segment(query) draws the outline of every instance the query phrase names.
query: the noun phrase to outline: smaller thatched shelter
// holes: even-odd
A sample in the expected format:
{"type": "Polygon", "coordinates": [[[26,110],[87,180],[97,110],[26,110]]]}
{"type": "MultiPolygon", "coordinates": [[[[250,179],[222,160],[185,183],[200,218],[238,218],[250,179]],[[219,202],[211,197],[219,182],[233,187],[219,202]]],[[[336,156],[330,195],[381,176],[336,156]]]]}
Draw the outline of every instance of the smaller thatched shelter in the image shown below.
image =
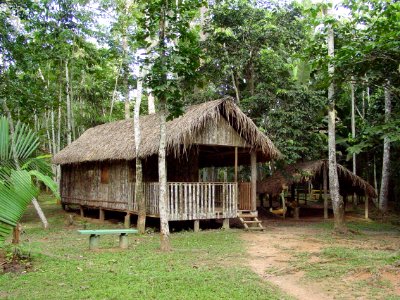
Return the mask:
{"type": "MultiPolygon", "coordinates": [[[[328,170],[328,160],[319,160],[313,161],[299,163],[288,166],[282,170],[277,172],[272,176],[261,182],[258,182],[257,187],[257,193],[265,193],[274,196],[279,195],[286,188],[296,183],[304,183],[312,181],[320,186],[323,184],[323,174],[324,170],[328,170]]],[[[376,198],[377,196],[375,189],[367,182],[360,177],[356,175],[340,164],[337,164],[338,178],[339,178],[340,194],[344,196],[355,194],[359,196],[366,196],[370,198],[376,198]]]]}
{"type": "MultiPolygon", "coordinates": [[[[328,218],[328,188],[329,176],[328,171],[329,165],[327,160],[319,160],[315,161],[305,162],[290,165],[282,170],[275,172],[272,176],[261,182],[257,182],[257,193],[261,194],[269,194],[270,206],[272,206],[272,199],[284,194],[282,192],[286,190],[291,203],[296,205],[294,206],[299,208],[299,195],[301,192],[304,196],[304,204],[307,205],[307,200],[315,200],[315,196],[319,199],[324,199],[324,217],[328,218]]],[[[368,205],[369,199],[377,197],[376,191],[370,184],[338,163],[337,168],[340,191],[340,195],[346,200],[348,195],[356,195],[361,197],[365,197],[365,217],[368,218],[368,205]]],[[[298,210],[295,210],[295,217],[298,217],[298,210]]],[[[282,201],[283,206],[286,205],[285,201],[282,201]]]]}

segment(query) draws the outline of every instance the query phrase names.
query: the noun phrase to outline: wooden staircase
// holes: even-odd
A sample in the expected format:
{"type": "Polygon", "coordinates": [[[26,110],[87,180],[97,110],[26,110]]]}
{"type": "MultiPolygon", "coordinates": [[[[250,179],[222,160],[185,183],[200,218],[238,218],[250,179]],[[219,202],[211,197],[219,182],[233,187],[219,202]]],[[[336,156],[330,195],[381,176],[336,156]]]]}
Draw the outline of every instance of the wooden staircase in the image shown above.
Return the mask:
{"type": "Polygon", "coordinates": [[[253,231],[257,230],[262,231],[264,230],[264,227],[262,226],[262,222],[258,220],[258,213],[257,211],[243,210],[239,210],[238,213],[238,217],[241,222],[246,230],[253,231]]]}

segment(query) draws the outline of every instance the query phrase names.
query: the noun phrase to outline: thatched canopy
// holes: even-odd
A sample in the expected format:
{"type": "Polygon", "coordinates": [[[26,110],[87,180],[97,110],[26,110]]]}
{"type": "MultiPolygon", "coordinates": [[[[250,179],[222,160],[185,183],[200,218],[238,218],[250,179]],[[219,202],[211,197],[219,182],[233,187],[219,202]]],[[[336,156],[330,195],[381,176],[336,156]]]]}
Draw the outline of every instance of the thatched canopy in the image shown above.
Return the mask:
{"type": "MultiPolygon", "coordinates": [[[[246,146],[262,155],[264,160],[277,158],[280,154],[269,138],[260,131],[250,118],[245,115],[229,97],[188,107],[185,113],[180,117],[167,122],[167,153],[177,156],[189,149],[198,134],[204,129],[206,125],[217,124],[220,118],[224,118],[246,142],[246,146]]],[[[133,119],[111,122],[88,129],[78,139],[58,153],[53,159],[53,163],[60,164],[67,164],[111,160],[131,160],[136,158],[135,148],[133,119]]],[[[145,158],[158,153],[159,143],[159,131],[160,121],[159,114],[153,114],[140,117],[141,137],[142,137],[139,156],[145,158]]]]}
{"type": "MultiPolygon", "coordinates": [[[[266,193],[275,196],[279,195],[285,187],[289,187],[293,184],[307,182],[311,180],[321,184],[323,179],[323,173],[324,169],[328,170],[328,160],[318,160],[316,161],[312,161],[290,165],[281,171],[277,171],[274,175],[261,182],[258,182],[257,191],[260,193],[266,193]]],[[[376,191],[370,184],[341,165],[338,164],[337,167],[339,180],[340,192],[343,195],[347,194],[347,195],[355,193],[361,196],[365,195],[372,198],[377,197],[376,191]]]]}

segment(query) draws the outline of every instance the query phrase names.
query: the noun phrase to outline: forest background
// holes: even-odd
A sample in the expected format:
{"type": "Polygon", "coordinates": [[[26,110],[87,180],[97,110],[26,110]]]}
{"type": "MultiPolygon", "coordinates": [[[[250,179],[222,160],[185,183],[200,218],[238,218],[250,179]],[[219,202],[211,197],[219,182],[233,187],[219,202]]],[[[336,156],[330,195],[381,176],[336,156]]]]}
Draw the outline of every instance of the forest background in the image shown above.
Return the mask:
{"type": "MultiPolygon", "coordinates": [[[[305,1],[177,1],[176,14],[166,14],[167,34],[164,45],[160,45],[159,7],[166,1],[150,1],[10,0],[0,3],[0,98],[8,107],[13,118],[27,124],[40,135],[40,153],[55,154],[78,137],[88,128],[107,122],[133,116],[133,107],[138,98],[142,98],[141,114],[151,113],[153,100],[158,108],[162,94],[171,118],[180,115],[184,106],[216,99],[231,95],[244,112],[252,118],[259,128],[267,134],[284,155],[285,164],[328,157],[328,87],[333,81],[335,86],[336,132],[336,150],[338,162],[352,169],[381,191],[382,177],[388,177],[388,188],[385,196],[395,207],[400,208],[400,164],[399,160],[400,120],[399,116],[400,44],[400,4],[395,1],[372,1],[346,0],[333,7],[333,15],[323,13],[330,4],[305,1]],[[328,56],[326,37],[328,28],[333,28],[335,44],[335,57],[328,56]],[[328,64],[336,67],[333,75],[328,73],[328,64]]],[[[0,114],[6,115],[5,106],[1,106],[0,114]]],[[[54,166],[54,172],[59,179],[59,170],[54,166]]],[[[387,207],[380,207],[385,212],[387,207]]]]}

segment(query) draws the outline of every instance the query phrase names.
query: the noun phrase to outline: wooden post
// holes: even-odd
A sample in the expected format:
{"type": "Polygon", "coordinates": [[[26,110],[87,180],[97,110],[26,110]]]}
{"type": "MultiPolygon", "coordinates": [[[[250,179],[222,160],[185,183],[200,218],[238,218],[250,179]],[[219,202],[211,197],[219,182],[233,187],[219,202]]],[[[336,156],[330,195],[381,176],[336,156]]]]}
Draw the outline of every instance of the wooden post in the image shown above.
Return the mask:
{"type": "Polygon", "coordinates": [[[238,182],[238,147],[235,147],[235,153],[234,170],[234,182],[238,182]]]}
{"type": "Polygon", "coordinates": [[[323,171],[323,182],[324,196],[323,194],[324,202],[324,219],[328,219],[328,204],[327,187],[327,169],[325,164],[323,171]]]}
{"type": "Polygon", "coordinates": [[[200,225],[199,227],[200,223],[200,220],[194,220],[194,232],[199,232],[200,230],[200,225]]]}
{"type": "Polygon", "coordinates": [[[83,217],[84,217],[84,210],[82,206],[80,204],[80,216],[83,217]]]}
{"type": "Polygon", "coordinates": [[[283,211],[282,216],[285,220],[286,210],[286,206],[284,194],[284,192],[283,190],[281,194],[282,205],[282,209],[283,211]]]}
{"type": "Polygon", "coordinates": [[[254,151],[250,153],[251,167],[251,210],[255,211],[257,209],[256,206],[256,202],[257,182],[257,170],[256,159],[257,161],[256,152],[254,151]]]}
{"type": "Polygon", "coordinates": [[[104,222],[105,218],[105,214],[103,209],[101,207],[99,210],[99,220],[102,222],[104,222]]]}
{"type": "Polygon", "coordinates": [[[225,218],[227,219],[223,219],[223,226],[222,228],[226,230],[230,228],[229,218],[225,218]]]}
{"type": "Polygon", "coordinates": [[[120,234],[119,240],[119,244],[120,248],[125,249],[129,248],[128,247],[128,235],[123,233],[124,234],[120,234]]]}
{"type": "Polygon", "coordinates": [[[126,228],[130,228],[131,223],[130,220],[130,213],[128,212],[125,217],[124,222],[124,227],[126,228]]]}
{"type": "Polygon", "coordinates": [[[369,197],[365,197],[365,219],[368,219],[369,217],[369,197]]]}

